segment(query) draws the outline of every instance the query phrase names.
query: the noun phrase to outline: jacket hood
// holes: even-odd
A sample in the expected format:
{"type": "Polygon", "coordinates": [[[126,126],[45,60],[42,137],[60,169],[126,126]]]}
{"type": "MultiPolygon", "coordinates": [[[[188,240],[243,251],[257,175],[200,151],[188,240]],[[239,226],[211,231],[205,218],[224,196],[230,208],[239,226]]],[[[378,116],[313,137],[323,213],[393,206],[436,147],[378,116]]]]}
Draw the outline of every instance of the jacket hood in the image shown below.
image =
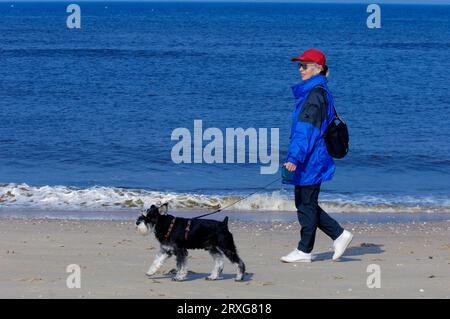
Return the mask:
{"type": "Polygon", "coordinates": [[[328,81],[326,77],[322,75],[319,74],[314,76],[307,80],[296,84],[291,87],[293,95],[297,99],[303,96],[312,89],[318,85],[321,85],[325,87],[328,81]]]}

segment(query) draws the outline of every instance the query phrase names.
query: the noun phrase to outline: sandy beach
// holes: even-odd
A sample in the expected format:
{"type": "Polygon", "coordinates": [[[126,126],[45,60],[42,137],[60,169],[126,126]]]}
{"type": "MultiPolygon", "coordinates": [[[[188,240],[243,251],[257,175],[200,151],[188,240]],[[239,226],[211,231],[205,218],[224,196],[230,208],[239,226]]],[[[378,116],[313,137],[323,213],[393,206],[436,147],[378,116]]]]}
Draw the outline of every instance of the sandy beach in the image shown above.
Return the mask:
{"type": "Polygon", "coordinates": [[[0,219],[0,298],[302,298],[450,298],[450,221],[434,222],[375,224],[356,223],[343,225],[355,234],[353,242],[340,262],[331,262],[332,242],[320,231],[317,236],[313,262],[309,264],[283,264],[278,259],[293,249],[298,241],[299,227],[297,222],[247,222],[230,220],[230,229],[234,235],[238,250],[248,269],[247,281],[234,283],[235,268],[226,260],[223,279],[213,282],[204,280],[214,266],[212,260],[206,251],[190,251],[189,265],[190,273],[187,282],[172,282],[170,272],[175,266],[174,258],[169,259],[158,274],[151,279],[144,275],[158,249],[158,242],[151,236],[142,236],[136,233],[133,221],[77,221],[0,219]],[[78,264],[81,270],[81,288],[67,289],[66,280],[70,273],[65,271],[69,264],[78,264]],[[371,274],[367,267],[374,264],[380,267],[380,288],[369,288],[366,281],[371,274]]]}

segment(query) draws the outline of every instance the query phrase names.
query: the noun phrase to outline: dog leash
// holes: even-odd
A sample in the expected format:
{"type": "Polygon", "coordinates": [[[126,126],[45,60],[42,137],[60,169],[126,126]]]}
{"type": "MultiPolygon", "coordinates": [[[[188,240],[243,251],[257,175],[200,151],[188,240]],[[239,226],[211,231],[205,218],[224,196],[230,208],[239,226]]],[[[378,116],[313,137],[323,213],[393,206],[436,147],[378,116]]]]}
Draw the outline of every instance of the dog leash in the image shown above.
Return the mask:
{"type": "Polygon", "coordinates": [[[219,209],[213,212],[209,213],[194,217],[191,219],[197,219],[214,214],[226,209],[251,196],[259,192],[264,189],[273,184],[281,179],[281,177],[280,177],[266,185],[259,190],[256,191],[248,195],[229,205],[219,209]]]}
{"type": "MultiPolygon", "coordinates": [[[[189,219],[186,227],[184,236],[185,240],[187,240],[190,229],[191,224],[191,220],[196,219],[197,219],[217,213],[228,208],[249,197],[257,193],[278,181],[282,178],[280,177],[266,185],[259,190],[256,191],[248,195],[229,205],[222,208],[216,210],[216,211],[198,216],[189,219]]],[[[167,231],[164,237],[165,242],[166,241],[168,240],[175,223],[178,217],[174,217],[171,222],[167,231]]]]}

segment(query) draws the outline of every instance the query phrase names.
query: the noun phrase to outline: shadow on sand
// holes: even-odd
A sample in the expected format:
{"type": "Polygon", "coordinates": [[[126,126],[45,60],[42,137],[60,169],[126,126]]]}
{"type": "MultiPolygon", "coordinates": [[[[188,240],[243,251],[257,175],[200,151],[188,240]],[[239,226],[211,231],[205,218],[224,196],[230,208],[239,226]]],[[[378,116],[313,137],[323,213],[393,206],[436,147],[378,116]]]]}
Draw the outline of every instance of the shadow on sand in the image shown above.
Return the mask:
{"type": "MultiPolygon", "coordinates": [[[[188,271],[188,273],[187,278],[183,281],[203,280],[211,274],[209,273],[199,273],[192,271],[188,271]]],[[[175,275],[176,273],[176,269],[173,269],[163,274],[151,276],[146,276],[150,279],[156,280],[161,279],[172,279],[175,275]]],[[[227,280],[234,280],[237,274],[233,274],[229,273],[230,274],[222,274],[220,278],[216,281],[227,280]]],[[[252,280],[253,274],[254,273],[247,273],[246,271],[246,273],[243,280],[238,282],[247,282],[252,280]]]]}
{"type": "MultiPolygon", "coordinates": [[[[385,251],[382,247],[385,245],[368,243],[363,243],[358,246],[348,247],[343,256],[339,259],[339,263],[340,262],[361,261],[361,259],[353,258],[348,258],[354,256],[360,256],[368,254],[381,254],[385,251]]],[[[313,261],[319,261],[332,260],[333,252],[325,252],[323,253],[313,254],[313,261]]]]}

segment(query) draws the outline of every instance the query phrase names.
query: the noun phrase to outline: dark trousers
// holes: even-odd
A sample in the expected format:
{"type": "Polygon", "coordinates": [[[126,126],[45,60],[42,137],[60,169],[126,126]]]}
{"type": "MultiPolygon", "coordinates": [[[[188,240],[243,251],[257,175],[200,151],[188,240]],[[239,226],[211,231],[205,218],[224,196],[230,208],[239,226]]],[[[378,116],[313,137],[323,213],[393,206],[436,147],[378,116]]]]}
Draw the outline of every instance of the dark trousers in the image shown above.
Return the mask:
{"type": "Polygon", "coordinates": [[[318,204],[318,200],[321,184],[313,184],[315,185],[301,186],[295,185],[295,203],[297,210],[298,219],[301,226],[301,238],[297,248],[304,253],[310,253],[313,249],[317,227],[321,230],[333,240],[337,239],[343,233],[343,228],[339,225],[337,221],[330,217],[318,204]]]}

